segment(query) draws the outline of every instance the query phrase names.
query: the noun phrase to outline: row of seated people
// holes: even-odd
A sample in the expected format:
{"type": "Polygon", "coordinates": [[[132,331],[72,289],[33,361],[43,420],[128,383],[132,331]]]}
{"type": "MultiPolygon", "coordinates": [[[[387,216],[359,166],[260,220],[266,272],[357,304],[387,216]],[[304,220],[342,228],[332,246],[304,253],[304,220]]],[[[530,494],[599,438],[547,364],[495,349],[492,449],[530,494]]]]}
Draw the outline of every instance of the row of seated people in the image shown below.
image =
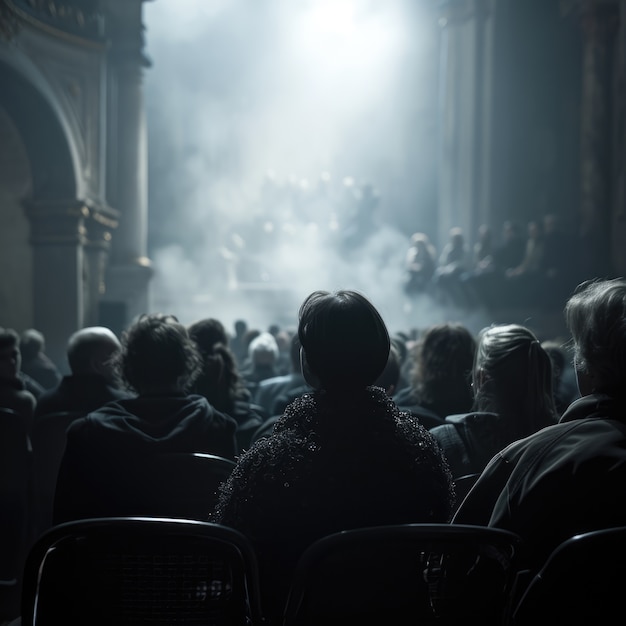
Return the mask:
{"type": "Polygon", "coordinates": [[[551,309],[560,305],[576,285],[580,270],[570,252],[575,242],[561,228],[555,215],[549,213],[540,220],[532,220],[528,223],[526,237],[515,221],[504,222],[500,239],[497,243],[490,227],[484,223],[480,226],[475,244],[471,249],[461,228],[450,229],[449,238],[439,256],[426,233],[417,232],[412,235],[405,262],[405,292],[411,297],[419,297],[421,293],[431,295],[439,304],[451,305],[464,309],[472,309],[483,306],[489,309],[522,306],[539,306],[551,309]]]}
{"type": "MultiPolygon", "coordinates": [[[[620,279],[589,284],[572,297],[565,308],[574,343],[582,397],[561,415],[552,397],[552,361],[530,330],[513,324],[485,329],[476,341],[454,325],[446,328],[467,353],[467,364],[457,355],[444,367],[440,391],[451,400],[455,368],[465,373],[465,405],[435,413],[429,430],[416,411],[402,411],[391,398],[401,375],[381,383],[381,377],[401,351],[393,342],[379,313],[364,296],[352,291],[311,293],[300,308],[297,336],[302,376],[311,391],[290,402],[264,437],[251,436],[249,448],[237,446],[237,421],[214,407],[203,397],[189,392],[209,366],[218,378],[224,361],[198,349],[193,326],[187,330],[173,316],[143,315],[126,331],[118,348],[106,361],[135,393],[109,403],[71,424],[56,486],[53,523],[84,517],[139,514],[176,515],[154,489],[149,503],[130,477],[140,472],[148,482],[155,453],[209,451],[237,461],[231,474],[221,488],[217,505],[205,518],[239,529],[253,541],[259,557],[266,612],[277,620],[295,563],[306,546],[319,537],[349,528],[409,522],[453,522],[489,524],[517,532],[535,548],[526,565],[535,571],[559,541],[577,532],[626,523],[620,497],[626,444],[620,395],[626,373],[620,358],[626,346],[626,281],[620,279]],[[461,504],[455,497],[454,479],[470,471],[482,472],[477,484],[461,504]]],[[[444,347],[434,327],[416,346],[421,359],[441,357],[444,347]]],[[[426,405],[428,384],[404,390],[419,394],[426,405]]],[[[229,350],[220,340],[213,347],[229,350]]]]}

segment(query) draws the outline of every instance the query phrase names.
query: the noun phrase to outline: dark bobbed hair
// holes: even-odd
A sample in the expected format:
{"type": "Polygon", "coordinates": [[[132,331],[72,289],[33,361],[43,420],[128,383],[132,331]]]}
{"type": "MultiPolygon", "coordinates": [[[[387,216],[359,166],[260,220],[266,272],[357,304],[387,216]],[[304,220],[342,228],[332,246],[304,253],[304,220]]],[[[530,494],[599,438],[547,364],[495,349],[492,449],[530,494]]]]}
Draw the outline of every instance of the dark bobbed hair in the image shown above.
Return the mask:
{"type": "Polygon", "coordinates": [[[506,418],[512,438],[522,438],[557,421],[558,416],[553,397],[553,383],[551,359],[532,331],[522,325],[514,324],[501,324],[484,328],[479,332],[474,367],[475,410],[492,411],[506,418]],[[477,384],[480,376],[481,384],[477,384]]]}
{"type": "Polygon", "coordinates": [[[181,390],[188,389],[200,372],[202,361],[195,344],[190,338],[186,329],[173,315],[155,313],[141,315],[122,335],[122,349],[114,359],[118,375],[126,386],[140,394],[148,390],[176,387],[181,390]]]}
{"type": "Polygon", "coordinates": [[[575,366],[578,371],[592,375],[596,389],[616,389],[623,388],[626,377],[626,279],[620,277],[606,280],[595,279],[581,284],[568,301],[564,310],[566,322],[573,338],[575,366]]]}
{"type": "Polygon", "coordinates": [[[360,293],[348,290],[341,290],[333,293],[325,291],[315,291],[304,300],[299,311],[298,335],[309,369],[319,380],[322,388],[335,391],[366,387],[374,382],[386,366],[390,347],[390,338],[384,322],[376,308],[360,293]]]}

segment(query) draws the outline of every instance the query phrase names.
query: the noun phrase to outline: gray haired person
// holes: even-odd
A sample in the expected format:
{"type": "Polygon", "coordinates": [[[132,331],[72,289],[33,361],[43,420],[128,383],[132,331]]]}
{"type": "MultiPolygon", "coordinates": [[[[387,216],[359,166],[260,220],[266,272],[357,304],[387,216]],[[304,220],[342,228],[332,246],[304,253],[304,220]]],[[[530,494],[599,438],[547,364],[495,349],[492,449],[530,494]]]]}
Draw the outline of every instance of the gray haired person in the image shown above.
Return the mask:
{"type": "Polygon", "coordinates": [[[564,540],[579,533],[626,524],[624,493],[626,482],[626,278],[596,280],[581,284],[565,306],[565,318],[573,340],[576,370],[581,397],[572,403],[556,424],[509,445],[491,460],[453,518],[454,523],[489,525],[518,533],[525,540],[525,565],[531,572],[539,569],[553,550],[564,540]]]}

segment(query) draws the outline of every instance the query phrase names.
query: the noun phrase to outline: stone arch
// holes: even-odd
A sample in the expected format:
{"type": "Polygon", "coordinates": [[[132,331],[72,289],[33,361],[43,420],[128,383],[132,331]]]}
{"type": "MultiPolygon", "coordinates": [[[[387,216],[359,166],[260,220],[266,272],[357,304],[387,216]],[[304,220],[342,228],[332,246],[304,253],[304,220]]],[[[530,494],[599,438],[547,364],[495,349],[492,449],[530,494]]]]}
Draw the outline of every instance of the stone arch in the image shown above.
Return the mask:
{"type": "Polygon", "coordinates": [[[0,104],[7,112],[18,129],[30,162],[33,182],[32,189],[32,199],[36,202],[42,201],[49,202],[52,198],[67,200],[80,197],[81,193],[79,175],[78,154],[64,118],[45,80],[33,66],[25,62],[19,63],[0,58],[0,83],[4,87],[0,91],[0,104]]]}

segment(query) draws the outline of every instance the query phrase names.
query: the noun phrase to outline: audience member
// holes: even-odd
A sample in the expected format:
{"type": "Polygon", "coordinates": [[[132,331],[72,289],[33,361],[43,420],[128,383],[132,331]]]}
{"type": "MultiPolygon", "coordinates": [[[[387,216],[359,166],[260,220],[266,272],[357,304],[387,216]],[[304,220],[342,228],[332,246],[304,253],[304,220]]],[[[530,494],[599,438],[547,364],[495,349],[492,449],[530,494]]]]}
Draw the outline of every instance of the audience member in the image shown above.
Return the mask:
{"type": "Polygon", "coordinates": [[[247,350],[248,346],[245,339],[248,328],[247,322],[243,319],[237,319],[234,323],[234,335],[231,336],[228,344],[234,354],[239,370],[242,367],[247,356],[247,350]]]}
{"type": "Polygon", "coordinates": [[[20,377],[21,357],[19,346],[19,335],[12,329],[0,328],[0,407],[11,409],[23,416],[27,432],[30,432],[36,404],[36,399],[32,393],[26,389],[24,382],[20,377]]]}
{"type": "Polygon", "coordinates": [[[443,323],[429,326],[413,348],[414,365],[410,387],[395,396],[395,402],[404,410],[409,411],[418,416],[427,429],[442,424],[447,415],[470,411],[473,401],[471,386],[471,378],[476,342],[473,336],[465,326],[459,323],[443,323]]]}
{"type": "Polygon", "coordinates": [[[291,363],[291,372],[285,375],[268,378],[259,382],[255,392],[254,400],[258,404],[265,410],[268,416],[274,416],[282,413],[287,404],[296,398],[302,395],[303,389],[307,390],[311,389],[306,382],[301,370],[300,359],[300,343],[297,333],[291,339],[290,355],[291,363]],[[277,407],[275,403],[280,400],[281,406],[277,407]],[[283,396],[287,396],[286,401],[283,396]],[[294,395],[294,390],[297,395],[294,395]]]}
{"type": "Polygon", "coordinates": [[[558,423],[512,444],[496,455],[485,469],[455,515],[454,522],[494,526],[518,533],[525,542],[519,565],[533,572],[539,569],[553,550],[564,540],[574,535],[597,529],[626,525],[626,510],[622,496],[626,482],[626,404],[624,398],[626,381],[626,279],[595,280],[582,285],[565,305],[565,317],[574,342],[575,365],[582,397],[571,404],[558,423]]]}
{"type": "Polygon", "coordinates": [[[40,331],[31,328],[22,332],[20,340],[20,349],[22,361],[21,369],[27,375],[38,383],[44,389],[50,389],[55,387],[61,381],[61,375],[57,367],[47,355],[45,352],[45,340],[44,336],[40,331]]]}
{"type": "Polygon", "coordinates": [[[228,340],[224,326],[220,321],[213,318],[206,318],[191,324],[188,329],[191,339],[195,342],[202,357],[202,371],[189,390],[205,397],[213,407],[233,418],[237,423],[236,437],[239,450],[248,449],[252,435],[268,415],[256,405],[251,404],[251,395],[239,373],[234,355],[227,345],[228,340]]]}
{"type": "Polygon", "coordinates": [[[442,447],[455,478],[481,472],[494,455],[512,442],[527,436],[546,426],[557,423],[557,415],[552,394],[551,366],[549,357],[532,332],[523,326],[512,324],[492,326],[484,329],[479,333],[473,369],[474,404],[471,413],[447,416],[445,424],[431,429],[432,434],[442,447]]]}
{"type": "Polygon", "coordinates": [[[44,392],[38,400],[35,412],[35,419],[47,414],[65,412],[76,413],[79,418],[111,401],[123,399],[132,396],[126,391],[121,389],[116,379],[113,360],[121,349],[120,341],[110,328],[96,326],[80,329],[70,336],[66,349],[71,375],[64,376],[56,388],[44,392]]]}
{"type": "Polygon", "coordinates": [[[279,350],[278,345],[273,335],[268,332],[262,332],[252,340],[249,346],[249,362],[247,366],[241,370],[241,375],[245,382],[253,397],[260,382],[278,375],[277,368],[277,364],[279,357],[279,350]]]}
{"type": "Polygon", "coordinates": [[[128,387],[137,393],[138,397],[111,402],[71,424],[67,433],[67,443],[58,478],[55,498],[54,523],[80,518],[119,515],[175,515],[159,493],[159,485],[150,479],[151,469],[156,466],[159,454],[177,452],[206,452],[234,459],[236,452],[235,435],[236,423],[210,406],[205,398],[197,395],[188,395],[186,391],[200,372],[202,360],[184,327],[171,315],[151,314],[140,316],[122,336],[122,348],[115,362],[118,374],[128,387]]]}
{"type": "Polygon", "coordinates": [[[460,283],[460,278],[462,274],[470,269],[471,261],[471,255],[467,246],[462,228],[456,227],[450,230],[448,243],[446,243],[440,256],[433,278],[436,288],[436,294],[441,304],[464,304],[460,283]]]}
{"type": "Polygon", "coordinates": [[[361,295],[351,290],[333,293],[315,292],[306,298],[300,309],[298,330],[304,375],[315,391],[294,401],[278,421],[271,436],[258,441],[240,459],[229,480],[224,484],[214,520],[238,529],[251,539],[259,556],[263,596],[267,615],[279,622],[293,568],[304,549],[316,539],[334,532],[357,527],[407,522],[445,522],[449,517],[453,503],[451,476],[441,451],[429,433],[409,414],[401,412],[381,388],[371,386],[384,369],[388,359],[390,342],[386,327],[377,310],[361,295]]]}

